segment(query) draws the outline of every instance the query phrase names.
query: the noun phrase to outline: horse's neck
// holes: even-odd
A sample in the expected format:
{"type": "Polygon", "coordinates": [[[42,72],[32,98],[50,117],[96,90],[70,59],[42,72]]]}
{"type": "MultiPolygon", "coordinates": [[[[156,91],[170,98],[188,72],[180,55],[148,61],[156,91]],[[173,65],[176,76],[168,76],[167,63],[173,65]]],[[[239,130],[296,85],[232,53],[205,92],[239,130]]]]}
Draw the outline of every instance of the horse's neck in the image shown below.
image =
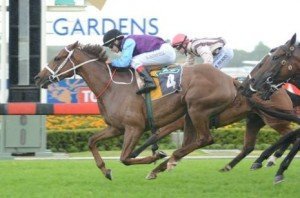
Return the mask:
{"type": "Polygon", "coordinates": [[[105,63],[101,63],[97,61],[89,64],[80,68],[79,74],[84,80],[88,86],[98,99],[102,99],[107,98],[112,99],[111,95],[117,96],[115,97],[121,98],[126,96],[126,94],[121,94],[120,92],[124,91],[125,93],[127,86],[131,86],[130,84],[128,85],[119,85],[114,81],[126,82],[130,82],[131,78],[130,72],[118,72],[110,69],[111,73],[111,75],[105,63]]]}

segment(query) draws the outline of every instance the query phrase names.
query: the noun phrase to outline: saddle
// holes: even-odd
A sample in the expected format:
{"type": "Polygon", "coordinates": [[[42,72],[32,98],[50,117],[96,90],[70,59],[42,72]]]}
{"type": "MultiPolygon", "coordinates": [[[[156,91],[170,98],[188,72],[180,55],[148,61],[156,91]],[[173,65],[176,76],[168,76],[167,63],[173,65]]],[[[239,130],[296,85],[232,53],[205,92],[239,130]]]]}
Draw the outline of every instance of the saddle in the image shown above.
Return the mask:
{"type": "MultiPolygon", "coordinates": [[[[157,87],[156,89],[150,92],[152,101],[153,100],[155,100],[165,96],[181,90],[182,67],[182,66],[178,65],[172,65],[168,66],[154,66],[146,67],[148,72],[149,72],[155,83],[157,87]]],[[[144,82],[137,73],[135,73],[137,82],[139,88],[143,87],[144,83],[144,82]]]]}

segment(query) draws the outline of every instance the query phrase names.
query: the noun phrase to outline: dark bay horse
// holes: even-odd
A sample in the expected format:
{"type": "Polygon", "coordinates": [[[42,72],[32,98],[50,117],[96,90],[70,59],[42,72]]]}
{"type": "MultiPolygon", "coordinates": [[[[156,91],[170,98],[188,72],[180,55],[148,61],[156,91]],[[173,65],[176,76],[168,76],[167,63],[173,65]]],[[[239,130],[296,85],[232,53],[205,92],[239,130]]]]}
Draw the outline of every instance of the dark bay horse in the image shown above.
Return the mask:
{"type": "MultiPolygon", "coordinates": [[[[275,52],[277,48],[274,48],[270,50],[270,51],[256,66],[247,77],[243,82],[241,88],[240,86],[241,93],[247,97],[252,97],[252,95],[256,93],[258,95],[265,99],[269,97],[268,95],[273,92],[266,91],[268,92],[258,92],[257,90],[253,89],[252,84],[255,80],[251,77],[259,71],[260,71],[263,64],[269,59],[273,52],[275,52]]],[[[268,167],[274,165],[275,163],[275,159],[282,156],[282,155],[289,145],[282,145],[282,147],[274,153],[274,157],[270,158],[269,159],[266,166],[268,167]]],[[[299,110],[300,104],[300,96],[297,95],[289,91],[287,91],[288,94],[292,101],[295,113],[299,115],[298,108],[299,110]]],[[[293,83],[292,86],[300,87],[300,79],[292,79],[291,82],[293,83]]],[[[277,87],[279,88],[277,89],[282,89],[282,87],[277,87]]],[[[271,91],[273,91],[278,90],[276,89],[275,89],[271,91]]],[[[272,100],[272,98],[269,99],[272,100]]],[[[265,100],[268,101],[270,100],[265,100]]]]}
{"type": "MultiPolygon", "coordinates": [[[[77,74],[81,76],[96,96],[98,100],[98,104],[108,127],[102,131],[93,135],[89,141],[89,146],[98,167],[102,172],[106,178],[111,179],[111,170],[106,168],[105,164],[100,155],[97,148],[97,143],[106,139],[124,135],[123,148],[120,159],[125,165],[142,164],[148,164],[162,158],[159,152],[152,156],[141,158],[135,158],[131,155],[135,147],[143,132],[148,128],[147,124],[146,111],[143,97],[135,94],[137,86],[131,70],[119,72],[105,64],[107,57],[103,48],[96,45],[90,45],[82,46],[76,42],[61,50],[55,58],[51,60],[47,66],[35,77],[36,84],[43,88],[47,88],[49,84],[77,74]]],[[[159,128],[171,123],[179,119],[185,115],[184,128],[184,134],[191,134],[194,138],[188,142],[181,148],[175,151],[169,159],[162,163],[164,167],[165,163],[170,168],[176,165],[177,161],[196,149],[209,145],[213,143],[213,139],[210,133],[209,126],[210,117],[218,114],[223,111],[236,100],[237,95],[237,91],[232,78],[210,65],[202,64],[201,66],[189,67],[183,68],[181,91],[160,99],[153,102],[153,112],[155,125],[159,128]]]]}
{"type": "MultiPolygon", "coordinates": [[[[255,91],[260,91],[264,99],[268,99],[271,95],[277,92],[278,88],[282,86],[286,81],[297,84],[299,83],[300,73],[300,44],[296,40],[296,34],[294,34],[292,38],[283,45],[276,48],[269,58],[262,64],[257,72],[252,76],[251,85],[251,89],[255,91]]],[[[261,155],[253,164],[251,168],[255,170],[262,166],[262,162],[266,159],[275,151],[280,147],[287,147],[291,144],[294,143],[293,147],[287,156],[283,161],[280,166],[276,174],[274,183],[278,183],[282,182],[284,177],[283,174],[298,151],[300,147],[300,131],[298,130],[286,135],[279,140],[273,145],[264,151],[261,155]]],[[[299,104],[300,100],[295,102],[299,104]]]]}
{"type": "Polygon", "coordinates": [[[292,38],[283,45],[279,46],[280,47],[275,48],[270,57],[267,57],[265,61],[260,66],[257,71],[253,74],[250,82],[250,86],[252,90],[261,92],[263,94],[262,97],[263,99],[267,99],[275,92],[286,82],[288,81],[292,83],[298,84],[300,76],[300,44],[296,40],[296,34],[294,34],[292,38]]]}

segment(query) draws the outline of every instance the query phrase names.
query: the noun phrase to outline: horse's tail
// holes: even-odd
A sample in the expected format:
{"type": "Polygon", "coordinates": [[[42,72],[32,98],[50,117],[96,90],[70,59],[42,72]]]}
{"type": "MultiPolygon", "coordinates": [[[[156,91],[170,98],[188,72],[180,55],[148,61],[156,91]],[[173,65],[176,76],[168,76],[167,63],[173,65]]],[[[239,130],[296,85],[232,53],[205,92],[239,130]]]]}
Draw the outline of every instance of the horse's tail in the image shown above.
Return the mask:
{"type": "Polygon", "coordinates": [[[300,124],[300,118],[294,113],[288,113],[281,111],[283,110],[275,109],[270,109],[258,103],[257,103],[249,98],[248,97],[248,101],[252,107],[262,111],[271,116],[277,118],[289,121],[294,122],[298,124],[300,124]]]}

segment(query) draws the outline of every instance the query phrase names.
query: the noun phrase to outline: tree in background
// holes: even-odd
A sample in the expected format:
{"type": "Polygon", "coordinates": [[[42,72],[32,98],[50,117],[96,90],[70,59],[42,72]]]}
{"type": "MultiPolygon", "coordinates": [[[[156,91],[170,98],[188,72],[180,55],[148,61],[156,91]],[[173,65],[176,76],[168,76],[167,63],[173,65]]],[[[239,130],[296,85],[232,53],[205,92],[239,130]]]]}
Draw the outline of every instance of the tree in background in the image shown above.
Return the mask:
{"type": "Polygon", "coordinates": [[[230,67],[238,67],[243,66],[243,61],[258,61],[262,59],[270,50],[270,48],[262,43],[263,42],[259,42],[256,46],[252,52],[248,52],[243,50],[239,50],[235,49],[234,52],[234,56],[231,62],[230,67]]]}

